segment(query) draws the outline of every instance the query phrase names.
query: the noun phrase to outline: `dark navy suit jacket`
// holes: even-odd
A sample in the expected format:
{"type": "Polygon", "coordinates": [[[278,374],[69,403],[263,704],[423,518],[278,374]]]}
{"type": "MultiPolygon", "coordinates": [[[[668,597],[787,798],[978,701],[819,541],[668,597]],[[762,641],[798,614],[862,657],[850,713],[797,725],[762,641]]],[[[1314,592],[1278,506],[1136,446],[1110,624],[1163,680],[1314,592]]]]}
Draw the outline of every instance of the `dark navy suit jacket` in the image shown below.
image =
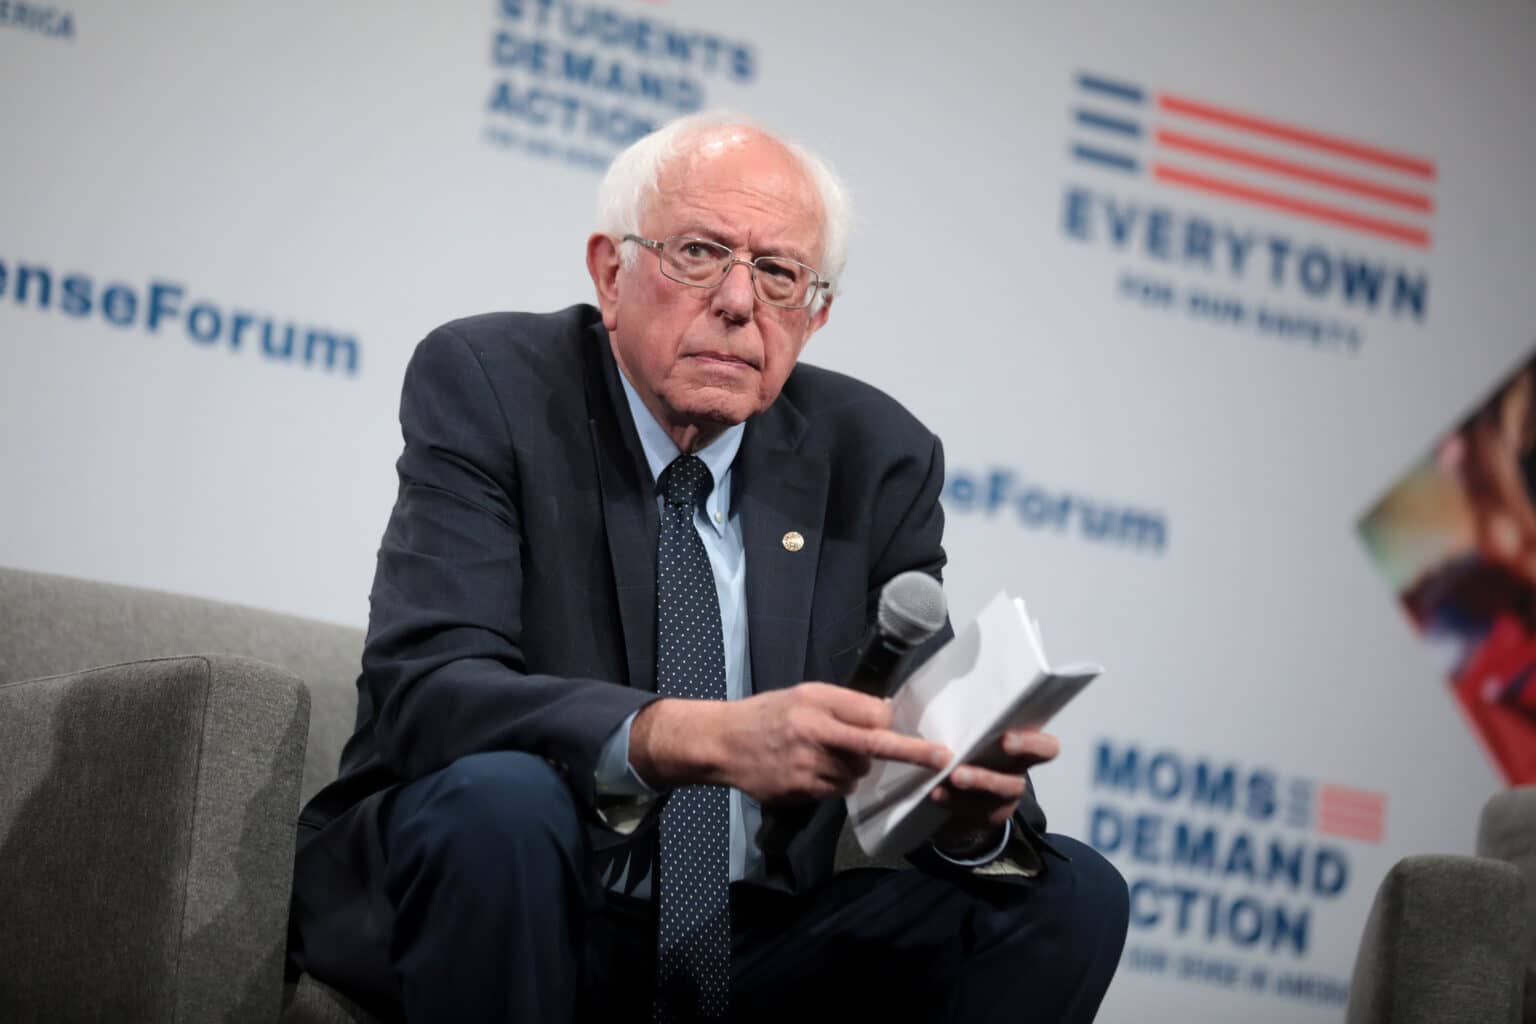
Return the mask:
{"type": "MultiPolygon", "coordinates": [[[[379,553],[359,689],[356,731],[343,752],[339,775],[301,813],[294,912],[308,933],[387,928],[392,915],[375,882],[382,876],[379,810],[390,789],[483,750],[522,750],[542,756],[565,778],[580,807],[595,808],[595,769],[600,748],[625,717],[655,698],[655,555],[658,524],[653,486],[599,313],[585,305],[550,314],[489,314],[448,323],[421,342],[406,372],[400,415],[405,446],[398,463],[399,492],[379,553]]],[[[803,364],[793,371],[774,405],[748,421],[734,468],[733,501],[743,529],[751,675],[757,693],[812,680],[838,681],[850,670],[884,582],[904,570],[941,571],[943,457],[939,440],[892,398],[849,377],[803,364]],[[791,552],[781,541],[792,530],[804,537],[804,548],[791,552]]],[[[845,813],[841,799],[822,803],[777,862],[787,888],[810,888],[829,875],[845,813]]],[[[1039,840],[1045,819],[1030,796],[1015,823],[1026,840],[1039,840]]],[[[590,813],[589,838],[598,853],[634,839],[618,835],[590,813]]]]}

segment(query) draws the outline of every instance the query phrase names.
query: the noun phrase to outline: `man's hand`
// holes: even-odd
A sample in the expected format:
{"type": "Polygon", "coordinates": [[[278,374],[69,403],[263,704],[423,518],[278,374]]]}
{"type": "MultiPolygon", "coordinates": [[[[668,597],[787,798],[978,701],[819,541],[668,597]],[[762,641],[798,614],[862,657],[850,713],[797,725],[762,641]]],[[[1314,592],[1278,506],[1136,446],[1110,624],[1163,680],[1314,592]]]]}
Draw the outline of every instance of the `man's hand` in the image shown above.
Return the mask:
{"type": "Polygon", "coordinates": [[[953,755],[946,747],[890,731],[891,707],[885,700],[824,683],[810,682],[732,702],[665,699],[647,706],[635,717],[630,736],[630,760],[638,774],[654,787],[709,783],[735,787],[762,803],[818,800],[848,793],[876,758],[906,762],[934,769],[945,767],[953,755]]]}
{"type": "Polygon", "coordinates": [[[951,818],[933,838],[935,845],[943,852],[968,853],[994,845],[999,839],[999,830],[1015,811],[1028,786],[1027,768],[1055,759],[1060,749],[1059,741],[1052,735],[1030,730],[1013,730],[1005,733],[1002,740],[1003,750],[1009,762],[990,769],[969,765],[961,766],[951,773],[946,783],[935,788],[929,796],[933,801],[952,810],[951,818]]]}

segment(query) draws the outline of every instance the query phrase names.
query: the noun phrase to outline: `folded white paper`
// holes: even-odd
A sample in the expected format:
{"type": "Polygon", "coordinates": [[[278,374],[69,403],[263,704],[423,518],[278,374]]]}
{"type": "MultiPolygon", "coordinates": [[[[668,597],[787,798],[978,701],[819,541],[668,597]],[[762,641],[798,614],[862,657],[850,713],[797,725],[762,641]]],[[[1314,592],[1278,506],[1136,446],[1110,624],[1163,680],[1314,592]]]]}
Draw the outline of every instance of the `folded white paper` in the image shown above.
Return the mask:
{"type": "Polygon", "coordinates": [[[892,761],[878,761],[845,801],[860,846],[873,857],[905,853],[933,834],[946,821],[949,811],[927,797],[960,764],[997,764],[1002,759],[1001,736],[1007,729],[1040,728],[1103,670],[1098,665],[1076,664],[1051,668],[1042,649],[1038,625],[1031,620],[1023,601],[1000,592],[976,618],[914,673],[893,697],[894,730],[948,746],[956,756],[940,771],[892,761]]]}

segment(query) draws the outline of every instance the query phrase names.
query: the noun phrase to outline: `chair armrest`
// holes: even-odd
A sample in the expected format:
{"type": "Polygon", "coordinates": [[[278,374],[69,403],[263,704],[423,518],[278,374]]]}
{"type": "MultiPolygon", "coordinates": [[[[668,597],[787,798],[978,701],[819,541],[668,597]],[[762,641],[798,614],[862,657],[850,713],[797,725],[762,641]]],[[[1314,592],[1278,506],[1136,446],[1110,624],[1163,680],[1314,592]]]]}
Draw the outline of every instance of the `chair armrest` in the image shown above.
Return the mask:
{"type": "Polygon", "coordinates": [[[1356,960],[1346,1018],[1348,1024],[1517,1024],[1523,986],[1524,884],[1518,870],[1507,864],[1479,857],[1430,855],[1407,857],[1395,864],[1377,889],[1356,960]]]}
{"type": "Polygon", "coordinates": [[[0,920],[0,1020],[274,1020],[279,1011],[298,796],[310,701],[300,680],[257,660],[218,656],[196,656],[136,662],[0,686],[0,920]]]}
{"type": "Polygon", "coordinates": [[[1476,851],[1478,855],[1515,865],[1526,881],[1525,915],[1528,925],[1524,955],[1525,970],[1524,1021],[1536,1021],[1536,786],[1524,785],[1502,790],[1487,800],[1480,816],[1476,851]]]}

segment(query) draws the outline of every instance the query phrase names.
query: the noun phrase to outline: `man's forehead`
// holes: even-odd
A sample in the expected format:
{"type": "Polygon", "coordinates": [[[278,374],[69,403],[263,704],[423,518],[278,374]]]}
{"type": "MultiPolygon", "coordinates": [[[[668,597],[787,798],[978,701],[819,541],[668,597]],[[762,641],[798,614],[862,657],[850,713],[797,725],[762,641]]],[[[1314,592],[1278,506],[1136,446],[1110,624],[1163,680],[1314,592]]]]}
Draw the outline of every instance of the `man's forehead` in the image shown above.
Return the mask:
{"type": "Polygon", "coordinates": [[[658,187],[663,193],[725,187],[737,184],[782,197],[783,201],[805,203],[816,199],[816,189],[804,167],[783,145],[770,138],[759,136],[739,136],[723,139],[708,137],[692,144],[664,167],[658,181],[658,187]]]}
{"type": "Polygon", "coordinates": [[[704,222],[712,217],[721,220],[720,229],[741,228],[745,225],[730,223],[744,215],[751,216],[759,230],[771,229],[773,233],[812,235],[801,240],[807,246],[819,245],[823,231],[820,193],[800,162],[777,141],[763,136],[733,135],[725,138],[705,137],[669,163],[657,182],[657,201],[648,219],[665,220],[670,228],[678,218],[704,222]]]}

